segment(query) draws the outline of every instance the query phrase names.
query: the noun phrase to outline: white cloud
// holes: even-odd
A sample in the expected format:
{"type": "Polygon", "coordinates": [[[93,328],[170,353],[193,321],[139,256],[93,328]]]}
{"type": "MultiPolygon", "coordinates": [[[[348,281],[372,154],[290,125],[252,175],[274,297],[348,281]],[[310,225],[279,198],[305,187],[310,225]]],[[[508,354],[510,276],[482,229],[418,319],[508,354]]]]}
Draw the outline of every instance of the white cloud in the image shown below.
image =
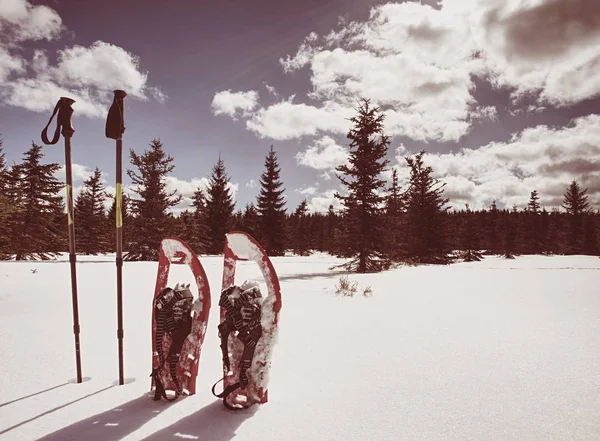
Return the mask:
{"type": "Polygon", "coordinates": [[[46,6],[40,5],[33,5],[25,0],[0,0],[0,33],[6,39],[8,35],[12,41],[20,41],[45,39],[50,40],[58,37],[62,29],[62,21],[59,15],[52,9],[46,6]]]}
{"type": "Polygon", "coordinates": [[[334,196],[337,190],[332,189],[320,193],[310,198],[307,202],[308,209],[309,213],[318,213],[316,212],[325,213],[328,211],[330,205],[333,205],[335,211],[339,211],[344,207],[340,200],[336,199],[334,196]]]}
{"type": "Polygon", "coordinates": [[[227,90],[216,93],[211,104],[214,114],[219,115],[224,114],[236,119],[240,110],[243,115],[246,115],[258,105],[258,92],[254,91],[240,92],[232,92],[231,90],[227,90]]]}
{"type": "Polygon", "coordinates": [[[300,189],[296,189],[295,191],[305,196],[310,195],[315,195],[317,191],[318,183],[317,186],[310,186],[300,189]]]}
{"type": "Polygon", "coordinates": [[[336,143],[334,139],[328,136],[324,136],[316,141],[304,151],[296,153],[296,158],[298,163],[312,168],[318,170],[333,170],[338,166],[348,163],[348,150],[336,143]]]}
{"type": "MultiPolygon", "coordinates": [[[[445,197],[449,197],[451,205],[460,210],[466,201],[474,208],[487,208],[493,199],[510,207],[515,204],[522,208],[526,205],[531,191],[538,190],[541,204],[549,207],[558,206],[567,187],[572,180],[577,180],[583,187],[587,187],[591,200],[600,200],[600,148],[597,142],[600,137],[600,115],[592,115],[574,120],[570,126],[563,128],[554,128],[543,125],[527,129],[515,135],[508,143],[492,143],[474,150],[465,149],[452,153],[426,153],[424,157],[425,165],[433,168],[433,176],[447,183],[445,190],[445,197]]],[[[407,177],[409,172],[404,157],[405,153],[397,156],[403,178],[407,177]]]]}
{"type": "Polygon", "coordinates": [[[357,98],[368,98],[387,113],[384,129],[391,136],[401,135],[422,141],[458,141],[478,122],[496,117],[497,109],[487,103],[477,103],[473,95],[475,77],[488,79],[496,86],[514,88],[515,107],[522,105],[519,98],[537,99],[536,104],[524,103],[528,112],[535,112],[547,104],[562,106],[599,95],[600,88],[600,3],[587,0],[441,0],[438,8],[415,2],[389,3],[372,8],[369,19],[364,22],[340,22],[341,26],[322,37],[313,32],[302,41],[296,53],[280,59],[283,72],[290,73],[303,69],[309,70],[312,87],[307,101],[294,103],[290,98],[265,106],[257,105],[245,115],[246,127],[261,137],[283,140],[312,136],[345,134],[351,125],[347,118],[354,115],[357,98]]]}
{"type": "Polygon", "coordinates": [[[51,111],[61,96],[67,96],[74,99],[73,109],[78,114],[90,117],[104,118],[113,96],[113,89],[124,89],[130,97],[143,100],[154,99],[162,103],[167,96],[156,87],[147,86],[148,73],[140,71],[138,57],[117,46],[97,40],[89,47],[74,45],[57,51],[57,61],[54,66],[49,62],[47,54],[42,50],[35,50],[31,61],[22,57],[20,49],[25,42],[34,42],[41,39],[57,39],[63,29],[60,17],[54,10],[45,6],[34,6],[26,0],[0,0],[0,84],[0,103],[37,112],[51,111]]]}
{"type": "MultiPolygon", "coordinates": [[[[93,170],[92,170],[87,166],[79,164],[72,163],[71,168],[72,174],[71,172],[73,182],[78,184],[89,178],[93,174],[93,170]]],[[[62,182],[66,182],[66,169],[63,164],[57,171],[54,176],[62,182]]]]}
{"type": "Polygon", "coordinates": [[[256,188],[258,186],[258,182],[256,180],[252,179],[244,185],[246,186],[244,187],[249,188],[256,188]]]}
{"type": "Polygon", "coordinates": [[[541,101],[557,105],[574,103],[600,94],[600,84],[600,3],[592,0],[539,0],[533,1],[517,0],[444,0],[444,8],[454,9],[463,15],[471,30],[473,43],[481,48],[489,69],[496,74],[497,85],[516,87],[515,97],[539,91],[541,101]]]}

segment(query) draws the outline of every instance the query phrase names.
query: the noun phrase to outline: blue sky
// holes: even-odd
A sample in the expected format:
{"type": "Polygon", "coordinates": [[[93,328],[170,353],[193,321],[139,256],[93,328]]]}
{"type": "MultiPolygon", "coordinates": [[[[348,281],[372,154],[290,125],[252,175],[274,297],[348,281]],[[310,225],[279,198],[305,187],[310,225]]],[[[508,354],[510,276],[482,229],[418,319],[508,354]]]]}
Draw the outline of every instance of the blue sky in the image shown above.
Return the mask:
{"type": "MultiPolygon", "coordinates": [[[[97,165],[105,174],[109,191],[114,184],[114,141],[104,138],[104,121],[115,87],[128,91],[124,146],[141,154],[153,138],[160,138],[177,166],[168,184],[184,193],[184,206],[198,185],[203,186],[220,153],[231,178],[239,208],[254,199],[264,159],[272,143],[278,155],[290,211],[305,197],[313,210],[326,210],[339,183],[331,171],[346,159],[348,120],[359,97],[369,98],[386,112],[385,132],[393,138],[389,158],[406,178],[403,156],[425,148],[427,162],[444,182],[453,207],[486,207],[495,199],[501,205],[524,207],[531,191],[537,188],[543,206],[557,206],[568,183],[575,178],[587,188],[594,206],[600,205],[600,118],[597,114],[600,102],[600,4],[582,0],[446,0],[439,2],[331,1],[281,2],[273,0],[214,2],[210,5],[190,0],[173,3],[143,0],[90,2],[75,0],[0,0],[0,132],[8,162],[17,161],[33,141],[41,144],[40,133],[60,95],[75,98],[73,157],[76,185],[97,165]]],[[[46,147],[47,160],[64,163],[62,144],[46,147]]]]}

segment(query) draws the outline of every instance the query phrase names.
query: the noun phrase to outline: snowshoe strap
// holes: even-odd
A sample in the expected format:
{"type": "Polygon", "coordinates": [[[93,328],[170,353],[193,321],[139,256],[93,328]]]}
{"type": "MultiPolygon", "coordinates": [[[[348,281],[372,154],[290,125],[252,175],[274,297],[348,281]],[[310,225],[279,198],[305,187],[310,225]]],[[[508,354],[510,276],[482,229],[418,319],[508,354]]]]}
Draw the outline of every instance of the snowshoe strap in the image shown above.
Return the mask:
{"type": "Polygon", "coordinates": [[[233,393],[237,389],[240,387],[240,383],[238,382],[231,385],[226,388],[219,394],[216,393],[215,390],[216,385],[223,381],[225,379],[223,378],[213,385],[212,390],[213,395],[219,398],[223,399],[223,403],[226,408],[230,410],[236,411],[248,408],[243,406],[237,407],[231,406],[227,401],[227,397],[233,393]]]}
{"type": "Polygon", "coordinates": [[[230,322],[226,321],[218,325],[219,336],[221,339],[221,346],[223,363],[227,370],[231,369],[230,368],[230,363],[228,355],[228,338],[231,332],[235,331],[235,328],[230,322]]]}
{"type": "Polygon", "coordinates": [[[154,369],[149,377],[153,377],[156,385],[154,400],[157,401],[161,399],[161,397],[170,402],[174,401],[180,396],[178,392],[173,398],[169,398],[167,395],[163,385],[158,374],[159,369],[154,369]]]}

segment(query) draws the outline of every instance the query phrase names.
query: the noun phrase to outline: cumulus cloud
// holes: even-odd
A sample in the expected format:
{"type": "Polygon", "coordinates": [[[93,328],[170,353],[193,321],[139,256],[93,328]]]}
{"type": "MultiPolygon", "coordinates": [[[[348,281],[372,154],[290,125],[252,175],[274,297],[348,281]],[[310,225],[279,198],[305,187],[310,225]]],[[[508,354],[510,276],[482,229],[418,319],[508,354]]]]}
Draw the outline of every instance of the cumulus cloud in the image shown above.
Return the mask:
{"type": "Polygon", "coordinates": [[[314,195],[307,200],[307,205],[309,213],[326,213],[328,210],[330,205],[333,205],[334,210],[337,211],[343,209],[343,205],[340,200],[336,199],[334,196],[337,190],[332,189],[325,191],[321,192],[314,195]]]}
{"type": "MultiPolygon", "coordinates": [[[[557,206],[571,181],[576,180],[584,187],[589,187],[588,193],[592,201],[600,201],[600,188],[597,184],[600,180],[600,148],[597,142],[600,137],[600,115],[591,115],[574,120],[568,127],[558,128],[542,125],[527,129],[513,136],[510,141],[503,143],[491,143],[475,150],[465,149],[451,153],[425,153],[424,158],[425,164],[433,168],[433,176],[446,182],[445,193],[454,208],[461,209],[467,201],[472,208],[486,208],[495,200],[510,207],[514,204],[522,208],[527,204],[531,191],[538,190],[541,204],[547,207],[557,206]]],[[[408,177],[408,168],[404,158],[407,153],[403,152],[396,157],[404,178],[408,177]]]]}
{"type": "Polygon", "coordinates": [[[57,50],[57,62],[53,66],[49,61],[47,53],[42,50],[35,50],[31,60],[23,58],[20,49],[25,42],[30,44],[42,39],[57,40],[64,29],[59,15],[50,7],[33,5],[27,0],[0,0],[0,103],[39,112],[52,110],[60,96],[69,96],[75,100],[74,110],[79,114],[91,117],[105,117],[113,96],[113,89],[124,89],[130,97],[145,100],[154,99],[162,103],[167,97],[159,88],[148,85],[148,73],[140,70],[138,57],[122,48],[102,41],[96,41],[89,48],[77,45],[57,50]]]}
{"type": "Polygon", "coordinates": [[[254,91],[240,92],[232,92],[231,90],[227,90],[216,93],[212,102],[212,110],[215,115],[227,115],[235,119],[236,119],[239,113],[246,115],[258,105],[258,92],[254,91]]]}
{"type": "Polygon", "coordinates": [[[257,105],[245,116],[247,128],[261,137],[283,140],[305,137],[345,134],[351,125],[347,118],[355,114],[356,98],[367,98],[386,111],[385,131],[389,136],[402,135],[421,141],[458,142],[476,123],[497,117],[497,109],[488,103],[478,103],[474,97],[474,78],[486,79],[496,86],[512,90],[514,111],[525,105],[524,112],[536,112],[548,105],[555,106],[569,105],[600,95],[600,3],[590,0],[441,0],[437,7],[415,2],[389,3],[372,8],[369,18],[363,22],[341,21],[337,28],[322,36],[313,32],[301,42],[296,52],[279,60],[282,70],[289,74],[305,68],[309,73],[312,87],[304,103],[282,98],[269,105],[257,105]]]}
{"type": "Polygon", "coordinates": [[[334,139],[328,136],[324,136],[316,141],[304,151],[296,153],[296,159],[299,164],[318,170],[333,170],[338,166],[348,163],[348,150],[336,143],[334,139]]]}

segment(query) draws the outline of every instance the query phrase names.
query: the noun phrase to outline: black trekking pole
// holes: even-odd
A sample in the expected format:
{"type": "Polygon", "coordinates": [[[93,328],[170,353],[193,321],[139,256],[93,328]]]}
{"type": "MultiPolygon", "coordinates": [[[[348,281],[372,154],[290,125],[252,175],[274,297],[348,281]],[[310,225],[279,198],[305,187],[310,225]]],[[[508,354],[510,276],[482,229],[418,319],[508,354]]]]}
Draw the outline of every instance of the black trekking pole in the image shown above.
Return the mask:
{"type": "Polygon", "coordinates": [[[125,91],[119,90],[115,90],[113,103],[109,110],[106,122],[105,134],[107,138],[116,140],[116,188],[115,201],[116,235],[116,256],[117,278],[117,303],[118,325],[117,335],[118,341],[119,367],[119,384],[124,385],[123,354],[123,339],[124,335],[123,326],[122,293],[122,269],[123,265],[122,248],[122,136],[125,130],[124,117],[124,99],[127,95],[125,91]]]}
{"type": "Polygon", "coordinates": [[[75,131],[72,125],[71,119],[73,112],[71,105],[76,101],[67,97],[61,97],[56,105],[48,123],[41,133],[42,140],[45,144],[50,145],[56,144],[62,134],[65,140],[66,193],[67,197],[67,213],[69,244],[69,257],[71,276],[72,297],[75,343],[77,374],[77,383],[82,383],[80,347],[79,336],[80,332],[78,308],[76,266],[75,235],[73,209],[72,180],[71,151],[71,138],[75,131]],[[47,130],[58,111],[56,131],[51,142],[47,136],[47,130]]]}

